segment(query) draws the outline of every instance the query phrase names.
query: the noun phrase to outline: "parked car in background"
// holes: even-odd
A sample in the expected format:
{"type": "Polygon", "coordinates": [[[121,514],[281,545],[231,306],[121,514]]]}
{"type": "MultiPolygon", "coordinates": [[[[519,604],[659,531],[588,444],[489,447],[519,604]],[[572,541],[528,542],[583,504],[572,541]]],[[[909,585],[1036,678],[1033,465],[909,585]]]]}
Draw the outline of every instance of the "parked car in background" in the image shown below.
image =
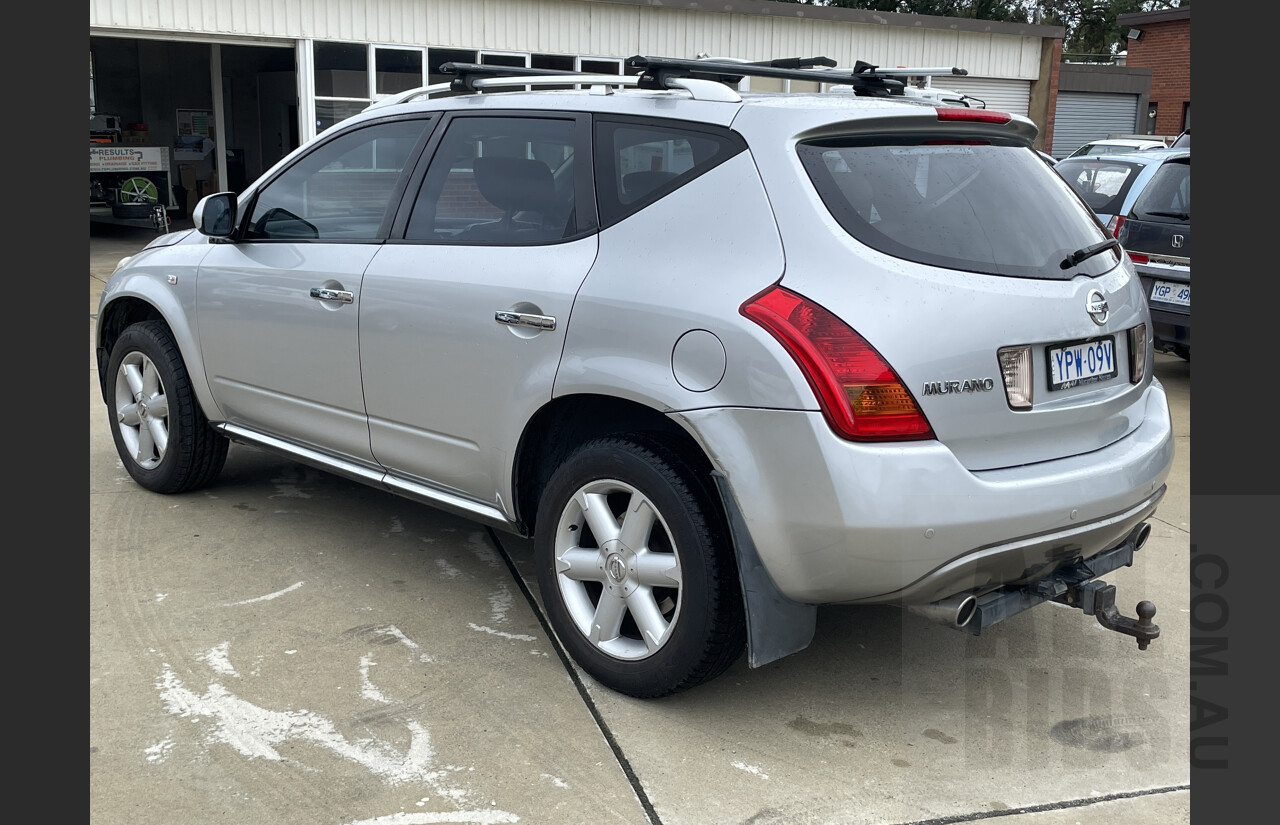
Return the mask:
{"type": "Polygon", "coordinates": [[[1160,165],[1123,217],[1117,237],[1131,258],[1144,286],[1153,320],[1153,344],[1157,350],[1173,353],[1189,361],[1191,304],[1190,293],[1190,154],[1174,155],[1160,165]]]}
{"type": "Polygon", "coordinates": [[[1087,204],[1113,237],[1117,234],[1127,214],[1143,189],[1165,161],[1188,153],[1167,149],[1155,149],[1123,154],[1066,158],[1057,162],[1055,169],[1087,204]]]}
{"type": "Polygon", "coordinates": [[[1190,127],[1188,127],[1170,144],[1170,148],[1187,149],[1189,150],[1190,146],[1190,127]]]}
{"type": "Polygon", "coordinates": [[[1125,153],[1155,149],[1162,149],[1167,148],[1165,143],[1161,140],[1155,139],[1150,140],[1132,139],[1105,139],[1084,144],[1067,157],[1092,156],[1125,153]]]}
{"type": "Polygon", "coordinates": [[[1119,616],[1114,588],[1096,577],[1132,563],[1165,491],[1175,449],[1169,407],[1149,346],[1151,316],[1132,264],[1083,203],[1033,149],[1037,128],[1026,116],[945,106],[891,92],[896,80],[869,71],[840,77],[853,95],[738,93],[739,74],[825,82],[835,74],[636,55],[627,64],[643,73],[602,77],[446,62],[454,80],[379,100],[296,150],[244,191],[207,194],[193,211],[194,230],[163,235],[119,266],[101,293],[95,339],[104,411],[123,466],[142,488],[171,495],[213,484],[235,440],[530,539],[547,621],[570,656],[599,683],[635,697],[660,697],[716,678],[745,653],[753,668],[806,648],[824,604],[895,604],[970,635],[1047,600],[1076,608],[1145,647],[1159,632],[1150,602],[1138,602],[1138,620],[1119,616]],[[524,90],[579,81],[593,90],[524,90]]]}

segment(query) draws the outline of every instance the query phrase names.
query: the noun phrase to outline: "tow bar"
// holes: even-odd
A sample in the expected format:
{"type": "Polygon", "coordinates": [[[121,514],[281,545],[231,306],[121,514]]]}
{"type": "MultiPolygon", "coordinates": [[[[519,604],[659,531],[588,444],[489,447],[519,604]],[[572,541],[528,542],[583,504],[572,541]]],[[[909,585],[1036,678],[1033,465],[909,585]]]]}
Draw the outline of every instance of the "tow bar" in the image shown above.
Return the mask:
{"type": "Polygon", "coordinates": [[[1132,565],[1133,554],[1145,544],[1151,527],[1145,522],[1136,527],[1120,544],[1089,559],[1077,561],[1058,569],[1051,575],[1028,586],[1002,589],[979,596],[972,617],[960,629],[977,636],[981,629],[1046,601],[1053,601],[1082,610],[1085,615],[1093,615],[1104,628],[1135,637],[1140,650],[1146,650],[1151,642],[1160,636],[1160,628],[1152,620],[1156,612],[1155,604],[1145,599],[1136,605],[1137,619],[1123,616],[1115,605],[1116,587],[1097,577],[1122,567],[1132,565]]]}

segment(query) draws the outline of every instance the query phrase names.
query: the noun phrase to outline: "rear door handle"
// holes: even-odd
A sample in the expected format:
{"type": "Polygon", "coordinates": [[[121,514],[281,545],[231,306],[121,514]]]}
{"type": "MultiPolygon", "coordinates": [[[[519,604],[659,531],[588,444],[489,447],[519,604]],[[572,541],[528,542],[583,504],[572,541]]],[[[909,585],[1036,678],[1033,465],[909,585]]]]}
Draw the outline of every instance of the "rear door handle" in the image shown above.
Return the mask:
{"type": "Polygon", "coordinates": [[[354,299],[354,292],[343,290],[338,290],[322,287],[312,287],[310,290],[310,297],[320,300],[335,301],[346,303],[352,303],[354,299]]]}
{"type": "Polygon", "coordinates": [[[556,326],[556,319],[552,316],[513,312],[508,310],[497,310],[494,319],[500,323],[512,326],[523,326],[541,330],[554,330],[556,326]]]}

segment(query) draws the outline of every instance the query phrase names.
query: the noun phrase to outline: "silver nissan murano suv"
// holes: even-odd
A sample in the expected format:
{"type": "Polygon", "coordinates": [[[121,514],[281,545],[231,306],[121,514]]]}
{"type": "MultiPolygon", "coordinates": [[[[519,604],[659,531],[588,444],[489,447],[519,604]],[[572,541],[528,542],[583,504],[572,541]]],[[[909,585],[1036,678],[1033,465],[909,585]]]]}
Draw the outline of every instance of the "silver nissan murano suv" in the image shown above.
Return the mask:
{"type": "Polygon", "coordinates": [[[242,192],[207,195],[193,212],[195,229],[164,234],[119,266],[101,295],[96,346],[113,438],[132,479],[155,493],[180,494],[215,482],[232,443],[249,444],[532,540],[542,603],[561,646],[597,682],[635,697],[657,697],[709,682],[745,654],[755,667],[808,646],[820,604],[894,604],[971,634],[1047,600],[1077,608],[1145,648],[1159,633],[1150,601],[1125,617],[1101,575],[1131,563],[1163,494],[1174,451],[1168,403],[1152,372],[1151,315],[1131,261],[1072,189],[1036,154],[1036,127],[1027,117],[909,98],[895,72],[860,63],[849,72],[797,61],[757,64],[635,56],[619,77],[445,63],[452,80],[379,101],[295,150],[242,192]],[[749,93],[736,88],[746,75],[839,85],[841,93],[749,93]]]}

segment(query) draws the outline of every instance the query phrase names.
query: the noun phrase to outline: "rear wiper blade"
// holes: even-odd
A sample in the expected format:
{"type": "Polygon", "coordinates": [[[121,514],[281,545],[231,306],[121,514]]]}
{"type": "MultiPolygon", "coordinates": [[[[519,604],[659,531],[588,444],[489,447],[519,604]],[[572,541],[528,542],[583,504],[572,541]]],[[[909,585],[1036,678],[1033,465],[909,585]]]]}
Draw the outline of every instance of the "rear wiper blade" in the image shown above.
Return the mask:
{"type": "Polygon", "coordinates": [[[1120,244],[1118,240],[1114,238],[1108,238],[1107,240],[1088,246],[1078,250],[1062,260],[1060,264],[1060,268],[1065,270],[1077,265],[1087,259],[1112,247],[1119,248],[1120,244]]]}
{"type": "Polygon", "coordinates": [[[1142,214],[1153,216],[1173,217],[1183,220],[1187,220],[1190,216],[1189,212],[1167,211],[1157,211],[1147,211],[1142,214]]]}

